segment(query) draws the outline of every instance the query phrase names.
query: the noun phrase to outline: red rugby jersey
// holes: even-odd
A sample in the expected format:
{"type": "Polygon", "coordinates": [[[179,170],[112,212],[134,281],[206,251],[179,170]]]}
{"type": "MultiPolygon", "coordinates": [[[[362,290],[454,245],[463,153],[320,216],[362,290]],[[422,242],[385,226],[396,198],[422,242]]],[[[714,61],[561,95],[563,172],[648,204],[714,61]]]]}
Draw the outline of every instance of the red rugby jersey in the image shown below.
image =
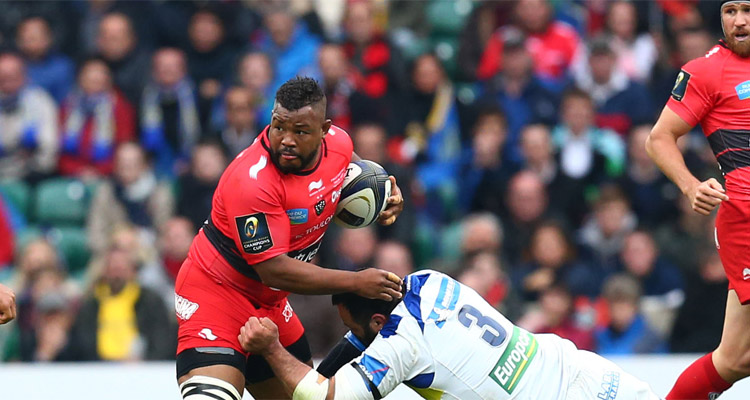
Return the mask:
{"type": "Polygon", "coordinates": [[[750,200],[750,131],[750,58],[742,58],[730,50],[722,40],[704,56],[691,61],[684,65],[678,76],[667,106],[691,126],[699,123],[712,148],[726,181],[726,192],[731,199],[750,200]]]}
{"type": "Polygon", "coordinates": [[[213,198],[210,218],[193,241],[189,255],[217,279],[228,282],[262,303],[272,304],[284,298],[289,293],[264,286],[252,265],[282,254],[307,262],[311,261],[317,252],[323,236],[334,215],[341,188],[353,150],[352,140],[345,131],[332,125],[321,144],[321,155],[317,164],[311,169],[297,173],[283,174],[271,161],[267,126],[253,144],[238,155],[223,173],[213,198]],[[236,271],[240,272],[246,278],[238,282],[236,271]]]}

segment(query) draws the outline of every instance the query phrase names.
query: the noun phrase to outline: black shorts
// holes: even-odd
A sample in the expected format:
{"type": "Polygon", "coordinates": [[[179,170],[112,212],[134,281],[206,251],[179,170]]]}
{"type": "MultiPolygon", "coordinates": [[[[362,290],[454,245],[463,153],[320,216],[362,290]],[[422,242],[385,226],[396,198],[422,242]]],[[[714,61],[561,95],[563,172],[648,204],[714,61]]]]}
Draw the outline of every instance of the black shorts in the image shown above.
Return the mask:
{"type": "MultiPolygon", "coordinates": [[[[184,350],[177,355],[176,365],[177,379],[194,369],[214,365],[228,365],[236,368],[243,373],[247,384],[262,382],[275,376],[270,366],[262,356],[252,354],[246,358],[243,354],[231,348],[221,347],[199,347],[184,350]]],[[[304,334],[298,340],[285,348],[291,354],[302,362],[308,363],[311,359],[310,346],[304,334]]]]}

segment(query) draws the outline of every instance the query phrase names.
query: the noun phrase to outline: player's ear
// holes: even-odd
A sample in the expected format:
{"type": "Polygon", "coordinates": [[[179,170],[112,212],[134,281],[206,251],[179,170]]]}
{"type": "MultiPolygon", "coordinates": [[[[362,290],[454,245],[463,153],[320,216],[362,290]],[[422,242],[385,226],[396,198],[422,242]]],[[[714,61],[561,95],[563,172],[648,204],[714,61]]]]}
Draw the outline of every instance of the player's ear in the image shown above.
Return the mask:
{"type": "Polygon", "coordinates": [[[328,119],[326,119],[322,126],[322,137],[325,137],[332,124],[332,120],[328,119]]]}
{"type": "Polygon", "coordinates": [[[379,332],[383,327],[387,321],[387,317],[386,316],[382,314],[376,313],[371,317],[370,324],[370,329],[371,327],[374,332],[379,332]]]}

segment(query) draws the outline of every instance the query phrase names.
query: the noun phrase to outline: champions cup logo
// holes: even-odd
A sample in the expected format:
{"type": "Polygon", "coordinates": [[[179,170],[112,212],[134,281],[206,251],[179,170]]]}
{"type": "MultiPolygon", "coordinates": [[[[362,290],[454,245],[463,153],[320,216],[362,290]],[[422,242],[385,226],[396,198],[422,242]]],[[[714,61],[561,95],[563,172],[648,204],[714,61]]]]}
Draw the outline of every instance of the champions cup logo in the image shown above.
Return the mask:
{"type": "Polygon", "coordinates": [[[249,217],[246,221],[244,227],[245,234],[246,234],[248,238],[253,238],[257,234],[258,220],[256,217],[249,217]]]}
{"type": "Polygon", "coordinates": [[[680,84],[685,77],[685,74],[682,70],[678,75],[674,86],[673,89],[673,91],[677,89],[680,84]]]}

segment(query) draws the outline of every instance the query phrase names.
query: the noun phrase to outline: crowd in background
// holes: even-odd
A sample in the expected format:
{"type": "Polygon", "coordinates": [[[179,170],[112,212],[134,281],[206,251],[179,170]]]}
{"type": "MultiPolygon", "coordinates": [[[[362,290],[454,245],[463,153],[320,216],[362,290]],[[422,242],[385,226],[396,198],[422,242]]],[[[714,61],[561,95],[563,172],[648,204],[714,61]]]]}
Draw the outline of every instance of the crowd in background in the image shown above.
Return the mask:
{"type": "MultiPolygon", "coordinates": [[[[328,97],[328,117],[351,134],[357,155],[379,163],[396,178],[405,198],[405,211],[393,226],[346,230],[331,226],[315,263],[330,268],[356,269],[370,265],[404,275],[421,267],[444,271],[471,287],[520,326],[535,332],[553,332],[572,340],[578,347],[608,354],[711,351],[719,343],[727,284],[713,241],[713,219],[693,212],[683,195],[660,172],[645,152],[644,141],[671,91],[680,65],[709,51],[721,35],[718,3],[712,1],[532,0],[506,1],[436,0],[325,0],[186,2],[92,0],[51,2],[5,2],[0,17],[0,280],[18,293],[18,321],[0,328],[0,360],[12,361],[173,359],[176,346],[173,282],[195,234],[209,214],[212,195],[224,167],[268,125],[275,89],[297,74],[317,78],[328,97]]],[[[315,356],[324,354],[344,331],[328,296],[290,296],[305,327],[315,356]]],[[[703,133],[697,129],[679,142],[691,170],[701,179],[720,175],[703,133]]]]}

